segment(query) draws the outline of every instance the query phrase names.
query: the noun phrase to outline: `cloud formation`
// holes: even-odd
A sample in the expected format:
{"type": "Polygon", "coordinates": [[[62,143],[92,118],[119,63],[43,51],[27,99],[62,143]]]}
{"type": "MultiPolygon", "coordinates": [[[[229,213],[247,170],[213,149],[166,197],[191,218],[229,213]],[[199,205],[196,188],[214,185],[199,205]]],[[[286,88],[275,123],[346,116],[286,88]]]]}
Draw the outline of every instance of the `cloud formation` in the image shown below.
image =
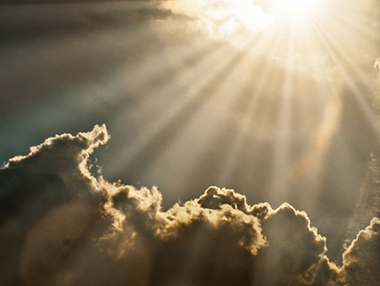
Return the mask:
{"type": "Polygon", "coordinates": [[[377,58],[374,63],[374,68],[376,68],[380,69],[380,58],[377,58]]]}
{"type": "Polygon", "coordinates": [[[239,31],[246,30],[255,33],[264,29],[270,24],[272,20],[271,16],[267,15],[259,5],[255,5],[255,1],[247,0],[178,0],[174,1],[162,1],[160,8],[164,10],[168,10],[177,15],[185,16],[190,20],[192,20],[192,27],[198,30],[205,32],[213,38],[225,38],[239,31]]]}
{"type": "Polygon", "coordinates": [[[326,241],[311,224],[307,214],[285,203],[274,211],[268,203],[249,205],[244,196],[229,189],[210,187],[199,198],[175,205],[165,212],[161,209],[162,195],[155,187],[150,190],[146,188],[137,189],[119,182],[109,183],[100,176],[96,177],[89,172],[89,157],[95,148],[111,139],[105,127],[96,125],[92,131],[76,135],[64,134],[49,138],[39,146],[33,147],[28,155],[12,158],[0,171],[0,232],[2,261],[0,265],[0,276],[6,285],[204,285],[374,285],[379,279],[380,219],[374,218],[366,229],[361,231],[343,255],[343,267],[339,268],[326,257],[326,241]]]}
{"type": "Polygon", "coordinates": [[[344,265],[342,269],[342,273],[344,276],[345,282],[349,285],[366,285],[370,286],[379,284],[380,278],[380,260],[379,256],[380,250],[380,218],[372,218],[370,225],[360,232],[352,243],[343,255],[343,261],[344,265]]]}

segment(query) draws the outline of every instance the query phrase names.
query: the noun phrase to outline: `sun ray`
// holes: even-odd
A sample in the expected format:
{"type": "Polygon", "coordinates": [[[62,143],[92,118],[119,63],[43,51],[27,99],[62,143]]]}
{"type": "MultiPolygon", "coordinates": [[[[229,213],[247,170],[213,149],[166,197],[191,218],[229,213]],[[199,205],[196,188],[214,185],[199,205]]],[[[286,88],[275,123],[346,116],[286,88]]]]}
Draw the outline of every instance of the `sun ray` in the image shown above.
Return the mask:
{"type": "Polygon", "coordinates": [[[286,175],[289,179],[289,192],[290,200],[294,202],[302,202],[309,213],[314,213],[316,206],[313,199],[318,196],[318,189],[320,185],[321,174],[326,156],[330,146],[333,134],[339,121],[339,107],[337,91],[325,71],[320,78],[320,66],[315,66],[313,61],[320,51],[318,47],[317,39],[313,35],[309,28],[306,33],[294,33],[295,41],[295,50],[306,59],[310,70],[300,71],[297,70],[299,64],[295,63],[294,94],[303,94],[294,100],[294,115],[300,114],[299,118],[292,121],[293,128],[300,128],[296,133],[305,134],[312,133],[304,139],[304,147],[294,161],[290,164],[290,168],[286,175]],[[309,192],[306,199],[300,191],[304,185],[315,190],[309,192]],[[309,81],[298,79],[300,72],[308,72],[309,81]],[[316,130],[310,129],[318,120],[322,122],[317,124],[316,130]],[[325,113],[323,117],[312,115],[321,113],[325,113]],[[317,78],[312,75],[317,74],[317,78]],[[313,110],[318,109],[317,113],[313,110]]]}
{"type": "Polygon", "coordinates": [[[269,188],[270,201],[275,205],[281,204],[281,202],[286,201],[287,179],[285,175],[290,161],[291,143],[292,134],[291,115],[293,96],[292,97],[293,89],[293,70],[294,64],[293,60],[294,54],[294,46],[295,34],[294,23],[293,21],[290,31],[286,56],[285,60],[287,68],[282,80],[279,83],[282,87],[279,100],[279,106],[276,131],[275,135],[275,144],[273,152],[273,165],[271,173],[271,184],[269,188]]]}
{"type": "MultiPolygon", "coordinates": [[[[178,0],[164,5],[196,3],[196,7],[186,11],[163,11],[157,8],[160,4],[134,2],[112,8],[114,4],[94,4],[94,11],[81,14],[84,4],[75,5],[75,23],[53,19],[59,13],[57,8],[40,29],[36,14],[26,20],[35,24],[17,35],[18,28],[9,24],[10,32],[1,29],[9,43],[0,49],[7,69],[1,81],[4,93],[11,89],[5,101],[5,106],[18,106],[17,95],[24,95],[22,110],[6,112],[1,122],[5,124],[8,118],[13,119],[0,134],[7,135],[14,131],[10,126],[36,134],[43,129],[80,128],[95,121],[105,121],[113,137],[109,154],[104,171],[105,177],[125,180],[129,184],[140,180],[142,184],[167,184],[170,200],[175,201],[192,188],[201,191],[207,186],[201,184],[220,184],[243,190],[263,189],[261,194],[248,194],[255,200],[262,198],[276,205],[288,200],[299,202],[304,199],[302,206],[315,214],[325,191],[316,192],[326,185],[320,173],[337,157],[355,165],[355,152],[350,152],[351,136],[355,136],[355,143],[363,150],[363,137],[368,128],[376,140],[380,138],[377,116],[365,98],[375,86],[364,67],[376,51],[377,31],[368,19],[363,19],[366,10],[354,11],[361,4],[330,4],[334,9],[324,8],[324,13],[306,12],[306,1],[280,1],[276,21],[268,26],[267,17],[260,18],[262,10],[250,0],[184,1],[178,0]],[[355,120],[355,114],[347,114],[347,99],[363,116],[362,123],[367,129],[358,131],[356,135],[340,130],[341,118],[355,120]],[[305,194],[301,194],[302,183],[311,185],[305,194]],[[33,129],[27,124],[29,119],[37,126],[33,129]],[[123,10],[114,18],[114,8],[123,10]],[[36,33],[33,28],[39,28],[43,34],[36,33]],[[57,25],[51,31],[49,24],[57,25]]],[[[355,179],[349,179],[337,187],[338,192],[355,179]]],[[[341,165],[342,169],[355,171],[356,166],[347,167],[341,165]]]]}
{"type": "MultiPolygon", "coordinates": [[[[189,87],[186,95],[184,96],[175,97],[175,101],[170,104],[170,108],[164,108],[161,115],[158,116],[158,120],[154,120],[153,124],[149,124],[143,128],[144,133],[137,137],[137,141],[131,143],[129,147],[120,154],[118,154],[118,158],[110,171],[112,173],[118,173],[117,170],[121,170],[124,165],[133,160],[132,158],[139,154],[139,150],[143,149],[143,146],[149,145],[158,134],[177,116],[181,114],[181,110],[185,108],[189,104],[194,101],[198,89],[212,79],[214,75],[218,72],[225,63],[225,61],[217,61],[221,58],[225,59],[225,55],[229,53],[229,48],[225,47],[211,54],[201,62],[198,64],[196,69],[208,69],[208,74],[199,80],[197,85],[189,87]]],[[[164,87],[163,91],[155,90],[156,97],[159,98],[161,94],[166,94],[168,90],[164,87]]],[[[151,108],[157,110],[157,105],[149,101],[142,104],[151,106],[151,108]]],[[[116,121],[124,121],[125,114],[120,113],[120,118],[116,121]]],[[[193,69],[188,72],[190,73],[189,77],[195,76],[199,76],[199,74],[192,74],[193,69]]],[[[145,113],[143,108],[139,108],[140,112],[145,113]]]]}
{"type": "MultiPolygon", "coordinates": [[[[229,76],[231,69],[237,65],[244,57],[244,53],[240,52],[227,56],[214,57],[216,61],[212,63],[213,70],[209,69],[209,76],[204,78],[195,86],[189,89],[186,96],[181,99],[182,103],[175,103],[169,115],[166,110],[165,116],[155,123],[151,133],[151,135],[140,137],[145,141],[134,144],[137,148],[129,148],[127,155],[120,160],[125,167],[130,166],[134,168],[129,171],[132,175],[138,160],[140,160],[141,152],[148,157],[156,156],[164,150],[152,150],[151,145],[161,141],[167,143],[159,145],[168,147],[168,145],[175,137],[178,132],[187,125],[189,120],[194,116],[198,109],[202,107],[214,94],[219,84],[224,78],[229,76]],[[224,57],[224,61],[217,60],[224,57]]],[[[122,166],[117,164],[114,168],[119,170],[124,168],[122,166]]],[[[146,128],[147,131],[149,135],[149,128],[146,128]]]]}
{"type": "MultiPolygon", "coordinates": [[[[232,101],[238,100],[232,96],[229,89],[233,87],[234,80],[237,78],[234,74],[239,72],[240,68],[246,63],[250,49],[246,49],[243,53],[243,57],[240,59],[235,58],[236,67],[231,66],[225,69],[226,77],[215,92],[210,91],[211,97],[198,108],[196,115],[188,118],[186,126],[172,141],[170,144],[158,159],[157,163],[152,167],[150,172],[144,176],[144,180],[154,182],[154,177],[158,174],[162,173],[163,169],[159,167],[168,162],[174,162],[180,159],[176,154],[183,152],[183,148],[186,148],[186,154],[193,154],[182,165],[181,169],[170,171],[177,177],[182,179],[183,187],[176,186],[184,192],[188,190],[185,189],[189,182],[195,183],[192,178],[202,176],[199,172],[206,169],[210,173],[216,174],[221,166],[210,154],[214,154],[218,146],[225,146],[232,137],[225,135],[225,126],[228,114],[230,112],[228,108],[232,101]],[[189,137],[196,139],[189,141],[189,137]],[[207,159],[210,155],[210,160],[207,159]]],[[[237,92],[236,85],[232,93],[237,92]]],[[[201,189],[206,186],[203,185],[198,188],[201,189]]],[[[208,184],[213,184],[211,180],[208,184]]]]}
{"type": "Polygon", "coordinates": [[[320,1],[314,0],[274,0],[273,3],[275,13],[284,14],[291,14],[291,17],[296,17],[300,16],[309,15],[316,12],[314,11],[320,8],[319,7],[320,1]]]}
{"type": "Polygon", "coordinates": [[[378,35],[376,29],[372,28],[370,24],[361,17],[359,16],[357,12],[353,12],[353,10],[351,14],[346,15],[339,11],[329,11],[328,21],[330,24],[325,23],[325,25],[331,25],[340,26],[341,28],[340,30],[350,31],[350,32],[360,36],[362,39],[366,38],[371,39],[375,39],[378,35]]]}
{"type": "Polygon", "coordinates": [[[378,124],[378,119],[373,109],[368,106],[368,103],[365,102],[363,96],[368,97],[373,90],[375,90],[374,86],[364,73],[355,64],[350,58],[347,54],[339,45],[328,33],[323,27],[319,26],[317,28],[319,37],[335,62],[341,69],[340,70],[346,83],[350,88],[353,92],[353,94],[357,103],[364,112],[367,118],[368,122],[379,138],[380,132],[378,124]],[[360,94],[359,87],[357,86],[362,86],[366,87],[366,94],[360,94]]]}
{"type": "MultiPolygon", "coordinates": [[[[196,71],[203,70],[209,70],[209,75],[213,74],[213,71],[210,67],[214,69],[214,71],[223,70],[221,67],[223,62],[217,60],[226,58],[225,54],[228,54],[228,50],[226,45],[218,45],[224,47],[222,50],[218,48],[213,50],[213,53],[208,57],[204,59],[207,61],[197,61],[197,64],[191,68],[188,72],[181,73],[179,76],[183,78],[182,82],[198,82],[198,84],[187,88],[187,94],[196,94],[200,91],[196,90],[201,86],[207,83],[211,78],[205,77],[198,78],[200,74],[196,71]]],[[[131,159],[127,159],[134,154],[139,154],[138,150],[150,142],[156,136],[153,134],[158,134],[170,120],[170,118],[182,110],[187,104],[187,102],[192,102],[191,95],[178,99],[183,102],[181,104],[178,100],[173,106],[170,113],[167,113],[156,122],[154,128],[144,128],[145,133],[140,140],[134,143],[125,151],[125,155],[120,156],[120,154],[117,156],[119,157],[117,161],[124,165],[127,162],[131,159]]],[[[240,42],[241,47],[247,46],[247,39],[245,34],[235,36],[234,42],[240,42]]],[[[260,45],[261,37],[256,37],[252,40],[255,40],[257,45],[260,45]]],[[[115,164],[112,169],[120,169],[122,165],[115,164]]],[[[248,38],[251,43],[253,41],[248,38]]]]}
{"type": "MultiPolygon", "coordinates": [[[[238,158],[238,153],[242,152],[242,148],[244,141],[245,137],[251,132],[253,116],[259,100],[264,95],[262,94],[266,86],[266,85],[270,84],[271,79],[270,76],[270,71],[274,63],[270,60],[269,60],[265,66],[260,76],[256,82],[256,86],[254,90],[243,117],[240,124],[235,138],[233,144],[230,149],[227,155],[226,161],[224,164],[224,168],[221,173],[220,177],[219,184],[225,186],[228,182],[233,171],[236,167],[237,162],[238,158]]],[[[280,47],[281,39],[279,38],[272,38],[271,40],[275,42],[269,54],[268,58],[271,59],[275,57],[280,47]]],[[[253,66],[257,63],[253,62],[252,64],[253,66]]],[[[257,61],[258,57],[254,60],[257,61]]]]}

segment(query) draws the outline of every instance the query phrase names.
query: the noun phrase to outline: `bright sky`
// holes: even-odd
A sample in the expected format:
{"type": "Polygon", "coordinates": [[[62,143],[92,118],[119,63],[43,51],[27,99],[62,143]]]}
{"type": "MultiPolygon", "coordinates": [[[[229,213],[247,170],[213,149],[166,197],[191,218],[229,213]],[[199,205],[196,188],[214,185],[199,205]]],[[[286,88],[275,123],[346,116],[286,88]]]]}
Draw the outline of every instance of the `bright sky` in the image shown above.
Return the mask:
{"type": "MultiPolygon", "coordinates": [[[[246,196],[248,205],[259,208],[258,203],[267,202],[273,209],[268,208],[275,219],[271,223],[281,225],[284,213],[298,218],[322,255],[324,247],[321,239],[310,226],[315,226],[319,234],[326,237],[328,252],[325,254],[341,266],[344,240],[354,238],[378,212],[376,153],[379,134],[380,8],[377,0],[343,0],[280,1],[280,0],[177,0],[177,1],[128,1],[111,3],[46,3],[44,5],[5,5],[0,9],[0,158],[5,163],[18,154],[9,166],[0,170],[0,192],[2,188],[14,193],[4,205],[16,198],[25,197],[23,203],[9,204],[9,214],[20,224],[9,224],[8,230],[24,237],[17,240],[20,257],[27,260],[42,247],[35,238],[46,230],[51,241],[73,223],[59,221],[67,213],[81,214],[82,202],[52,205],[52,213],[27,200],[29,192],[37,195],[52,188],[63,193],[56,197],[48,194],[42,198],[69,200],[65,191],[70,190],[86,201],[86,195],[81,195],[81,190],[104,187],[108,190],[105,207],[116,220],[121,236],[116,249],[103,244],[106,253],[120,255],[115,261],[129,251],[123,252],[128,243],[135,243],[136,249],[149,249],[143,244],[151,228],[158,226],[155,235],[167,227],[169,234],[185,221],[191,222],[194,214],[204,214],[212,233],[225,221],[256,225],[258,217],[252,218],[242,211],[244,204],[228,201],[246,196]],[[136,209],[141,228],[128,232],[128,227],[122,230],[129,206],[136,209]],[[13,225],[22,225],[21,220],[32,212],[41,209],[41,217],[36,216],[35,227],[17,232],[13,225]],[[124,184],[153,189],[139,192],[125,188],[124,184]],[[207,211],[219,203],[229,202],[224,210],[207,211]],[[87,155],[97,148],[90,157],[93,167],[88,174],[86,167],[87,155]],[[43,145],[31,149],[37,156],[27,155],[31,146],[43,145]],[[209,186],[220,187],[204,193],[209,186]],[[202,196],[199,204],[191,200],[202,196]],[[178,201],[184,204],[169,209],[178,201]],[[236,193],[227,192],[224,188],[234,189],[236,193]],[[154,219],[145,225],[144,218],[154,219]]],[[[183,239],[172,248],[182,254],[182,246],[204,242],[202,235],[183,239]]],[[[202,251],[194,252],[194,260],[184,260],[179,273],[190,272],[202,251]]],[[[238,242],[254,253],[266,243],[247,246],[242,239],[238,242]]],[[[9,269],[2,271],[10,277],[21,272],[10,264],[9,269]]],[[[373,238],[378,223],[376,219],[366,231],[373,238]]],[[[271,251],[285,251],[280,242],[268,250],[267,255],[272,255],[271,251]]],[[[75,230],[72,239],[80,241],[85,231],[75,230]]],[[[91,214],[77,221],[91,226],[91,214]]],[[[169,244],[153,250],[154,255],[166,251],[169,244]]],[[[267,235],[282,237],[275,231],[267,235]]],[[[79,254],[85,261],[87,251],[79,254]]],[[[347,261],[354,252],[346,252],[347,261]]],[[[30,275],[26,267],[22,273],[30,275]]]]}

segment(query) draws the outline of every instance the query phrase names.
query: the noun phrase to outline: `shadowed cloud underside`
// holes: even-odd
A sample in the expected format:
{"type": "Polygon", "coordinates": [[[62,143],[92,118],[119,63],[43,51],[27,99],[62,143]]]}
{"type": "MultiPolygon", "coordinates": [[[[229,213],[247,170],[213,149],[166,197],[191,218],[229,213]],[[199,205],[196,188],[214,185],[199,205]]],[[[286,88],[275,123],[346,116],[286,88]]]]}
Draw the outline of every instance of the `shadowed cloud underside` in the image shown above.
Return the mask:
{"type": "Polygon", "coordinates": [[[155,187],[150,190],[146,188],[137,189],[119,182],[109,183],[101,175],[95,176],[91,174],[89,157],[97,146],[105,144],[110,138],[105,126],[96,125],[92,131],[76,135],[64,134],[49,138],[39,146],[31,148],[29,155],[13,157],[0,171],[0,204],[1,208],[0,225],[1,253],[0,274],[6,285],[234,285],[376,285],[379,277],[380,220],[374,217],[369,226],[361,231],[343,255],[343,265],[340,269],[326,257],[326,241],[311,224],[307,214],[285,203],[274,211],[268,203],[249,205],[245,197],[229,189],[210,187],[199,198],[176,204],[166,211],[161,208],[162,195],[155,187]]]}

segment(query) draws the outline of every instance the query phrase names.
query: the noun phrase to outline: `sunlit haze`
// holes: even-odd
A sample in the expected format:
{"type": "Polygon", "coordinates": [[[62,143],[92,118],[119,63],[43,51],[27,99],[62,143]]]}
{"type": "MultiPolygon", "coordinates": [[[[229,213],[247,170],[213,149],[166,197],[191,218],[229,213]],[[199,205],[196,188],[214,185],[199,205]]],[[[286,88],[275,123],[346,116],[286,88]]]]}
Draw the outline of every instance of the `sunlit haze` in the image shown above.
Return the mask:
{"type": "Polygon", "coordinates": [[[174,0],[170,1],[4,0],[0,7],[0,209],[0,284],[6,286],[170,286],[378,286],[380,279],[380,97],[380,2],[376,0],[174,0]]]}
{"type": "Polygon", "coordinates": [[[320,3],[324,0],[273,0],[274,4],[273,2],[274,9],[277,13],[281,14],[282,13],[289,13],[293,15],[294,16],[309,16],[314,13],[319,9],[321,8],[322,3],[320,3]]]}

